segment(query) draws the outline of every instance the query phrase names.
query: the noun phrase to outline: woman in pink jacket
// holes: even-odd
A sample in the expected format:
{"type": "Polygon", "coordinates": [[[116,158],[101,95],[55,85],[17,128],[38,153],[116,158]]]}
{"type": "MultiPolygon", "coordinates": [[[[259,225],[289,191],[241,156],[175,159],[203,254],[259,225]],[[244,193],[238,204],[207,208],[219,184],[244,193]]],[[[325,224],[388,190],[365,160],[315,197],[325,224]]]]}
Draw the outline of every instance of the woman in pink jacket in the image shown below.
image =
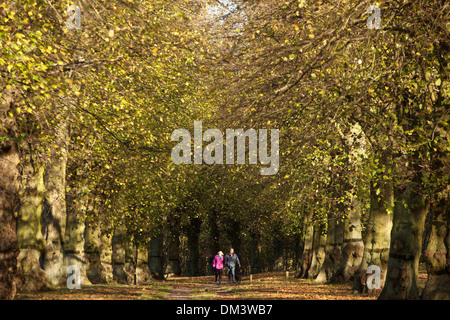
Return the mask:
{"type": "Polygon", "coordinates": [[[222,272],[224,264],[224,260],[223,253],[222,251],[219,251],[217,255],[214,258],[212,263],[215,271],[215,281],[216,283],[219,276],[219,284],[221,284],[222,276],[222,272]]]}

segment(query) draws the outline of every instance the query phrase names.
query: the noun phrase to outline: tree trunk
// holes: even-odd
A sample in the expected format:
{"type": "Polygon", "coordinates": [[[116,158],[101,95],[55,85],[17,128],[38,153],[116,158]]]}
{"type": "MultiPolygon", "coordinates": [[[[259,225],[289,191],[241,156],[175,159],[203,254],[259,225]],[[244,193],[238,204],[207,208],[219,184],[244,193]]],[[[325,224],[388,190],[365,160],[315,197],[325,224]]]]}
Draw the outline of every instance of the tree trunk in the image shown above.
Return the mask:
{"type": "Polygon", "coordinates": [[[424,254],[424,259],[427,265],[428,277],[427,283],[423,291],[422,298],[428,300],[450,300],[450,217],[449,190],[447,189],[443,196],[432,208],[433,221],[432,222],[430,238],[424,254]]]}
{"type": "Polygon", "coordinates": [[[297,273],[296,274],[296,278],[301,271],[302,259],[301,259],[304,247],[304,242],[301,238],[301,235],[296,235],[295,240],[295,257],[294,266],[297,273]]]}
{"type": "Polygon", "coordinates": [[[7,102],[0,103],[0,137],[7,137],[0,142],[0,300],[7,299],[13,299],[16,293],[17,259],[19,252],[19,248],[16,233],[16,222],[15,213],[17,208],[19,188],[18,179],[19,173],[18,169],[19,155],[16,144],[12,139],[16,128],[15,119],[7,116],[8,112],[13,109],[12,102],[3,91],[3,100],[7,102]]]}
{"type": "Polygon", "coordinates": [[[34,154],[30,143],[24,142],[21,148],[22,169],[22,173],[20,197],[20,206],[17,224],[17,238],[19,243],[20,251],[18,258],[18,281],[17,286],[20,291],[41,291],[47,289],[49,286],[46,275],[40,264],[40,256],[45,246],[41,228],[41,215],[43,208],[43,204],[45,191],[44,182],[44,165],[40,164],[38,157],[34,154]]]}
{"type": "Polygon", "coordinates": [[[167,258],[166,277],[177,276],[181,276],[181,270],[180,247],[180,215],[181,213],[179,209],[176,209],[171,212],[167,218],[167,224],[168,226],[166,235],[167,251],[167,258]]]}
{"type": "Polygon", "coordinates": [[[127,280],[128,284],[137,284],[137,266],[138,252],[138,248],[137,246],[132,244],[131,242],[125,241],[124,245],[125,249],[125,260],[124,269],[127,275],[127,280]]]}
{"type": "Polygon", "coordinates": [[[86,285],[90,285],[91,283],[87,276],[87,257],[85,253],[85,228],[86,204],[87,200],[82,191],[74,194],[67,194],[68,199],[66,227],[64,246],[64,251],[63,264],[65,269],[72,265],[77,265],[80,269],[81,284],[86,285]]]}
{"type": "Polygon", "coordinates": [[[361,264],[364,251],[364,244],[361,237],[362,235],[362,227],[360,218],[361,212],[359,201],[357,198],[353,198],[350,206],[344,219],[344,225],[343,234],[344,236],[342,248],[342,257],[340,265],[335,274],[331,277],[330,282],[333,283],[345,283],[351,280],[361,264]]]}
{"type": "Polygon", "coordinates": [[[129,280],[124,268],[125,262],[125,249],[124,234],[124,230],[123,226],[116,226],[112,240],[112,259],[113,277],[113,281],[120,284],[128,284],[129,280]]]}
{"type": "MultiPolygon", "coordinates": [[[[234,250],[235,253],[239,255],[239,254],[241,250],[242,241],[241,236],[241,226],[239,221],[232,220],[227,231],[227,235],[231,244],[231,246],[234,250]]],[[[229,250],[225,250],[224,252],[225,256],[229,250]]],[[[199,232],[200,230],[200,225],[198,228],[199,232]]]]}
{"type": "Polygon", "coordinates": [[[312,224],[312,211],[306,218],[303,225],[304,243],[303,251],[301,259],[301,265],[300,272],[295,276],[297,277],[308,278],[309,269],[311,265],[312,259],[313,235],[314,228],[312,224]]]}
{"type": "Polygon", "coordinates": [[[342,256],[342,252],[343,232],[343,224],[331,211],[328,215],[328,223],[326,243],[325,250],[325,258],[321,269],[314,282],[319,283],[324,283],[328,282],[338,269],[340,265],[342,256]]]}
{"type": "Polygon", "coordinates": [[[371,199],[371,206],[364,239],[364,252],[362,262],[357,272],[355,273],[353,289],[360,293],[365,292],[375,295],[379,295],[384,285],[389,257],[390,236],[392,227],[393,190],[391,182],[378,181],[376,186],[371,185],[370,193],[371,199]],[[370,265],[374,265],[380,268],[380,289],[373,289],[371,290],[367,288],[367,276],[368,278],[367,270],[370,265]]]}
{"type": "Polygon", "coordinates": [[[136,274],[137,280],[137,284],[139,284],[148,283],[151,279],[151,273],[149,268],[148,253],[147,247],[143,248],[141,245],[137,250],[136,274]]]}
{"type": "Polygon", "coordinates": [[[181,274],[181,268],[179,250],[180,245],[179,232],[172,232],[168,237],[167,242],[168,240],[168,261],[166,273],[169,276],[180,276],[181,274]]]}
{"type": "Polygon", "coordinates": [[[201,220],[198,218],[191,218],[190,223],[187,234],[188,240],[188,250],[189,254],[187,266],[186,271],[187,276],[197,276],[200,274],[199,269],[199,261],[200,257],[199,250],[199,237],[201,224],[201,220]]]}
{"type": "Polygon", "coordinates": [[[402,188],[395,188],[394,193],[395,200],[393,221],[387,274],[385,284],[379,298],[385,300],[393,300],[418,299],[420,295],[417,283],[418,275],[419,262],[422,246],[422,238],[424,227],[425,218],[429,208],[429,201],[415,191],[402,188]]]}
{"type": "Polygon", "coordinates": [[[66,187],[66,175],[67,153],[68,131],[66,119],[59,119],[59,123],[55,128],[55,135],[54,148],[46,168],[46,172],[44,180],[46,190],[45,205],[43,219],[43,224],[44,236],[46,243],[43,260],[43,267],[50,283],[54,286],[62,284],[66,285],[67,275],[67,270],[64,270],[63,257],[63,243],[65,234],[66,216],[66,203],[65,199],[66,187]]]}
{"type": "Polygon", "coordinates": [[[158,280],[164,279],[165,275],[164,274],[164,270],[163,247],[163,237],[161,233],[156,233],[151,239],[149,244],[150,248],[149,253],[149,265],[151,276],[155,279],[160,279],[158,280]]]}
{"type": "Polygon", "coordinates": [[[99,245],[100,239],[100,233],[99,226],[92,223],[86,221],[85,234],[85,251],[87,262],[87,268],[86,273],[87,277],[92,284],[103,284],[107,283],[105,274],[105,270],[101,262],[100,255],[100,249],[99,245]]]}
{"type": "Polygon", "coordinates": [[[209,215],[208,224],[210,228],[209,232],[211,233],[209,234],[210,240],[209,251],[208,264],[208,274],[212,275],[214,272],[212,264],[213,259],[220,249],[219,238],[218,215],[216,210],[212,210],[209,215]]]}
{"type": "Polygon", "coordinates": [[[273,270],[278,271],[284,270],[283,257],[284,249],[282,240],[275,238],[273,241],[274,258],[273,259],[273,270]]]}
{"type": "Polygon", "coordinates": [[[112,256],[113,252],[112,247],[112,237],[104,231],[105,230],[100,229],[100,263],[104,270],[104,276],[106,280],[106,283],[111,283],[113,280],[113,275],[112,256]]]}
{"type": "Polygon", "coordinates": [[[318,275],[322,267],[323,263],[325,259],[325,248],[327,240],[327,234],[323,231],[325,231],[325,225],[321,224],[319,225],[315,225],[314,228],[313,242],[312,255],[311,265],[309,269],[308,276],[309,279],[315,279],[318,275]]]}
{"type": "Polygon", "coordinates": [[[250,273],[252,274],[256,274],[261,272],[261,249],[259,245],[259,235],[254,233],[253,233],[251,237],[250,248],[250,273]]]}

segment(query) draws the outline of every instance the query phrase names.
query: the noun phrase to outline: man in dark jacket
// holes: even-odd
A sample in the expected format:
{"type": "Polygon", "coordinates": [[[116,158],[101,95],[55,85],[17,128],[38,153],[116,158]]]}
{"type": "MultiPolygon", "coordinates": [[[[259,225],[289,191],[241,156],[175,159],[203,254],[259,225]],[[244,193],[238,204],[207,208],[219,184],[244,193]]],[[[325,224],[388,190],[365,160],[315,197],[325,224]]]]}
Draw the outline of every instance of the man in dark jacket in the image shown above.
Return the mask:
{"type": "Polygon", "coordinates": [[[231,277],[234,284],[236,281],[235,275],[236,273],[236,265],[238,265],[240,269],[240,267],[241,267],[239,259],[236,253],[234,253],[234,249],[232,247],[230,250],[230,253],[227,254],[225,258],[225,265],[227,266],[228,272],[229,281],[230,281],[231,277]]]}

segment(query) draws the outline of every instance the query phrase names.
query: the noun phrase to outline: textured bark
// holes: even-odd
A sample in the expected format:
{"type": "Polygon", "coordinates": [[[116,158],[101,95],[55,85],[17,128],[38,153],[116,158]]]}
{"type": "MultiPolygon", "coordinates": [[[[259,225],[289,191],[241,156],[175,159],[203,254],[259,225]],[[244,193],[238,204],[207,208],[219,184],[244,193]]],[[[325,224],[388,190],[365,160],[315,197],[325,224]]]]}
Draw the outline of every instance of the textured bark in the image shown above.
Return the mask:
{"type": "Polygon", "coordinates": [[[302,261],[301,259],[303,251],[304,243],[304,242],[299,235],[296,235],[295,238],[295,250],[294,263],[294,267],[296,271],[296,276],[300,273],[302,261]]]}
{"type": "Polygon", "coordinates": [[[395,202],[394,211],[388,267],[385,284],[379,298],[385,300],[391,300],[418,299],[420,295],[417,283],[419,263],[422,247],[422,238],[424,227],[425,218],[429,208],[429,202],[424,197],[413,190],[406,190],[403,188],[395,188],[394,191],[395,202]]]}
{"type": "Polygon", "coordinates": [[[284,270],[284,264],[283,257],[284,249],[282,240],[275,238],[273,242],[274,255],[273,258],[273,270],[279,271],[284,270]]]}
{"type": "Polygon", "coordinates": [[[44,165],[40,163],[30,144],[26,142],[20,147],[22,163],[22,173],[20,197],[20,207],[17,224],[17,234],[20,250],[18,258],[18,281],[17,286],[20,291],[41,291],[46,289],[50,286],[45,273],[40,264],[40,259],[41,253],[45,246],[41,228],[41,217],[45,192],[44,179],[44,165]]]}
{"type": "Polygon", "coordinates": [[[68,195],[68,200],[65,238],[64,247],[63,266],[65,270],[72,265],[76,265],[80,267],[81,284],[86,285],[91,284],[87,275],[87,271],[88,263],[84,248],[85,248],[85,233],[86,199],[82,194],[74,194],[72,195],[68,195]]]}
{"type": "Polygon", "coordinates": [[[147,248],[145,248],[139,247],[138,250],[137,254],[136,271],[137,284],[143,284],[148,283],[151,279],[151,273],[149,268],[148,257],[148,252],[147,248]]]}
{"type": "Polygon", "coordinates": [[[149,251],[149,265],[151,276],[155,279],[164,279],[164,268],[163,245],[163,236],[159,233],[153,236],[150,241],[149,246],[150,246],[149,251]]]}
{"type": "Polygon", "coordinates": [[[344,225],[343,234],[344,236],[342,248],[342,257],[340,265],[335,274],[331,277],[330,282],[333,283],[345,283],[351,281],[355,273],[358,269],[362,261],[362,257],[364,252],[364,244],[362,240],[362,227],[360,218],[361,210],[358,199],[354,197],[344,219],[344,225]]]}
{"type": "Polygon", "coordinates": [[[179,249],[180,245],[179,233],[178,232],[174,232],[169,235],[167,239],[168,245],[168,261],[166,271],[167,276],[180,276],[181,274],[181,269],[179,249]]]}
{"type": "Polygon", "coordinates": [[[190,276],[197,276],[200,274],[199,269],[199,260],[200,256],[199,251],[199,237],[201,224],[201,220],[198,218],[192,218],[189,226],[187,234],[188,242],[188,250],[189,254],[186,271],[186,274],[190,276]]]}
{"type": "Polygon", "coordinates": [[[10,138],[14,138],[15,126],[16,126],[14,118],[7,116],[8,112],[13,109],[12,100],[4,91],[2,99],[0,102],[0,136],[8,138],[0,142],[0,300],[5,299],[13,299],[16,292],[17,258],[19,252],[19,248],[16,233],[16,221],[15,212],[19,201],[18,196],[19,188],[18,179],[19,173],[18,169],[19,155],[16,143],[10,138]]]}
{"type": "Polygon", "coordinates": [[[167,218],[168,229],[166,234],[167,252],[167,264],[165,272],[167,277],[176,276],[180,276],[181,274],[180,244],[180,210],[174,210],[167,218]]]}
{"type": "Polygon", "coordinates": [[[114,234],[112,240],[112,259],[113,277],[113,281],[120,284],[128,284],[132,281],[128,277],[127,273],[125,270],[125,247],[124,230],[123,226],[117,226],[114,231],[114,234]]]}
{"type": "Polygon", "coordinates": [[[53,286],[66,284],[67,276],[67,270],[64,270],[63,255],[63,243],[65,234],[66,216],[66,202],[65,198],[66,188],[66,173],[68,132],[67,123],[66,119],[58,119],[59,123],[55,128],[55,136],[54,147],[50,158],[47,164],[44,180],[46,190],[45,205],[44,212],[42,217],[43,231],[46,244],[43,260],[43,267],[49,281],[53,286]]]}
{"type": "MultiPolygon", "coordinates": [[[[233,220],[230,221],[226,223],[226,228],[225,228],[228,240],[230,241],[231,245],[231,246],[238,255],[241,251],[242,241],[241,222],[237,221],[233,219],[233,220]]],[[[191,223],[193,232],[198,229],[197,234],[201,233],[200,232],[201,221],[198,219],[194,219],[191,223]]],[[[225,249],[227,250],[221,250],[223,251],[225,255],[229,252],[229,248],[225,249]]]]}
{"type": "Polygon", "coordinates": [[[308,278],[309,270],[312,260],[313,236],[314,232],[314,228],[312,224],[312,213],[309,213],[305,219],[303,226],[304,242],[303,251],[302,255],[301,260],[300,272],[295,276],[297,277],[308,278]]]}
{"type": "Polygon", "coordinates": [[[314,226],[313,244],[312,251],[312,256],[311,265],[309,269],[308,276],[309,279],[315,279],[318,275],[321,269],[325,259],[325,250],[327,235],[325,232],[325,225],[322,224],[314,226]]]}
{"type": "Polygon", "coordinates": [[[106,280],[107,283],[111,283],[113,281],[113,277],[112,254],[113,253],[112,246],[112,237],[102,230],[101,229],[100,236],[100,262],[102,267],[104,271],[104,276],[106,280]]]}
{"type": "Polygon", "coordinates": [[[126,241],[125,242],[124,244],[125,248],[125,258],[124,271],[126,272],[127,278],[127,282],[130,284],[137,284],[137,268],[138,248],[134,246],[130,243],[126,241]]]}
{"type": "Polygon", "coordinates": [[[251,238],[250,245],[250,273],[252,274],[256,274],[261,272],[261,248],[259,244],[259,235],[253,233],[251,238]]]}
{"type": "Polygon", "coordinates": [[[335,217],[333,213],[330,212],[328,216],[328,223],[326,243],[325,250],[325,258],[321,269],[314,281],[317,283],[324,283],[328,282],[338,269],[340,265],[342,256],[343,230],[343,223],[335,217]]]}
{"type": "Polygon", "coordinates": [[[427,283],[422,294],[422,298],[428,300],[450,300],[450,217],[449,190],[447,190],[443,196],[432,208],[432,213],[433,217],[429,242],[424,253],[424,259],[427,265],[428,277],[427,283]]]}
{"type": "Polygon", "coordinates": [[[150,270],[148,264],[148,250],[142,250],[138,244],[126,241],[125,242],[125,260],[124,269],[127,275],[128,283],[136,285],[146,283],[150,280],[151,276],[150,270]]]}
{"type": "Polygon", "coordinates": [[[208,216],[209,236],[210,241],[209,244],[209,255],[207,263],[208,274],[210,275],[214,274],[214,272],[212,264],[213,259],[220,249],[219,238],[220,233],[218,223],[218,214],[216,210],[212,210],[208,216]]]}
{"type": "Polygon", "coordinates": [[[366,233],[364,237],[364,253],[361,265],[355,275],[353,289],[360,293],[365,292],[375,295],[379,295],[384,285],[389,257],[389,253],[390,237],[392,226],[393,191],[392,184],[388,182],[380,182],[375,188],[372,183],[370,192],[371,196],[371,205],[368,222],[366,228],[366,233]],[[377,265],[380,269],[380,289],[375,289],[369,290],[367,287],[367,268],[372,265],[377,265]]]}
{"type": "MultiPolygon", "coordinates": [[[[101,260],[101,250],[102,240],[100,230],[100,226],[98,222],[86,220],[85,225],[85,240],[84,249],[86,257],[87,264],[86,271],[86,275],[89,281],[93,284],[104,284],[108,282],[104,265],[101,260]]],[[[112,267],[111,268],[110,273],[110,277],[112,280],[112,267]]],[[[111,266],[111,257],[109,260],[109,265],[111,266]]]]}
{"type": "MultiPolygon", "coordinates": [[[[346,211],[344,217],[344,238],[342,248],[342,257],[340,265],[338,269],[332,276],[330,280],[331,283],[344,283],[352,280],[355,273],[358,269],[361,263],[364,250],[364,244],[362,238],[361,209],[359,200],[356,196],[356,186],[346,186],[347,194],[351,196],[351,202],[349,207],[346,211]]],[[[342,132],[338,129],[342,139],[343,144],[347,150],[349,156],[349,164],[351,168],[356,171],[361,170],[361,155],[366,154],[366,137],[359,123],[351,123],[347,132],[342,132]]]]}

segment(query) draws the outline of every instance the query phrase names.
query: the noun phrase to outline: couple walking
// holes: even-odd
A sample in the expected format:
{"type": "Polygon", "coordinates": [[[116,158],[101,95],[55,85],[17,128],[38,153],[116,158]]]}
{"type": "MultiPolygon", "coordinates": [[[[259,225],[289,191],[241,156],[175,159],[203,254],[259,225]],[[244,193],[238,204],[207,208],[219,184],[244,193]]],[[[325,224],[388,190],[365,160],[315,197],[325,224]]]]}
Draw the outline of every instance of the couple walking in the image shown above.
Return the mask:
{"type": "Polygon", "coordinates": [[[223,252],[220,250],[213,260],[213,267],[215,271],[215,283],[219,277],[219,284],[221,284],[222,276],[222,271],[225,265],[228,271],[228,279],[234,283],[236,282],[236,265],[241,267],[239,259],[233,248],[231,248],[229,253],[223,258],[223,252]]]}

